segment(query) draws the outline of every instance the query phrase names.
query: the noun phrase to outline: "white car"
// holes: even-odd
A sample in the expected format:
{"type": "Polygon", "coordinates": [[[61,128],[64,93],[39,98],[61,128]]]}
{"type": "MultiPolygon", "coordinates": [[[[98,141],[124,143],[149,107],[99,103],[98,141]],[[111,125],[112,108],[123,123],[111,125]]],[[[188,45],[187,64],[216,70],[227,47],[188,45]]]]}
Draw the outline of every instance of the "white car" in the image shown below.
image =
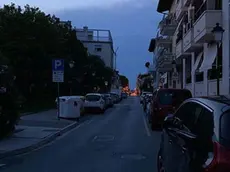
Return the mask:
{"type": "Polygon", "coordinates": [[[103,113],[105,112],[106,107],[106,103],[104,97],[103,98],[102,94],[96,93],[89,93],[87,94],[86,94],[85,98],[85,102],[84,106],[85,110],[98,110],[103,113]]]}

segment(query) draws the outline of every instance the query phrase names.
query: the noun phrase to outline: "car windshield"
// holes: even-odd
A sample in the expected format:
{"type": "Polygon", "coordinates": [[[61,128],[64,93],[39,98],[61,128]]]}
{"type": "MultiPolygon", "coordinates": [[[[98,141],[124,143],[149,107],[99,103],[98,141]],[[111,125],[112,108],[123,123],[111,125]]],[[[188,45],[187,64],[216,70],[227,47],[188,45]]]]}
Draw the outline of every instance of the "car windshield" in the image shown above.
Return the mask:
{"type": "Polygon", "coordinates": [[[101,97],[102,96],[96,95],[86,95],[86,100],[89,101],[99,101],[101,97]]]}
{"type": "Polygon", "coordinates": [[[229,133],[230,127],[230,110],[226,112],[221,116],[220,121],[220,136],[221,144],[223,144],[225,146],[230,147],[230,131],[229,133]]]}
{"type": "Polygon", "coordinates": [[[160,104],[165,105],[169,105],[174,104],[178,105],[180,104],[185,100],[192,97],[191,93],[189,91],[179,90],[162,90],[164,91],[159,91],[159,94],[158,95],[160,104]]]}

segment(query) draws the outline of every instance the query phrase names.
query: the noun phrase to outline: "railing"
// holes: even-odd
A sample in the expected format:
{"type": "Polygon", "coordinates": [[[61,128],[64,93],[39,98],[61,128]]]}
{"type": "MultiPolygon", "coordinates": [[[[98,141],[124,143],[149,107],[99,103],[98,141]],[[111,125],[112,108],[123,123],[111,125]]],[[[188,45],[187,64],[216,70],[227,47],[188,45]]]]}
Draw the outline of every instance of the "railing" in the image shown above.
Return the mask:
{"type": "Polygon", "coordinates": [[[207,1],[206,1],[196,10],[195,8],[195,13],[194,22],[196,22],[199,17],[203,14],[203,12],[207,10],[207,1]]]}
{"type": "Polygon", "coordinates": [[[77,39],[83,41],[92,41],[107,42],[112,42],[112,41],[111,37],[107,37],[97,36],[77,36],[77,39]]]}
{"type": "Polygon", "coordinates": [[[175,14],[167,14],[169,15],[164,14],[163,18],[160,23],[160,25],[173,25],[177,23],[176,20],[175,14]]]}

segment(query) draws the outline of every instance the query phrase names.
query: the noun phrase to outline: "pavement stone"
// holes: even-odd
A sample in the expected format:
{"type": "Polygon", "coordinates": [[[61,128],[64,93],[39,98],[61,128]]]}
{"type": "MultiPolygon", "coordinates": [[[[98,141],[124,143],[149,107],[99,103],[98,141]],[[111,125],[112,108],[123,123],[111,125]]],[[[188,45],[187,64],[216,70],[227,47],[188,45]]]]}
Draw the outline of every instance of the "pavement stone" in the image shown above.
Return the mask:
{"type": "Polygon", "coordinates": [[[74,128],[78,125],[78,121],[67,120],[63,119],[57,119],[56,110],[51,110],[43,112],[42,112],[25,116],[22,116],[16,128],[15,132],[11,137],[7,138],[4,139],[0,141],[0,159],[28,152],[38,148],[56,139],[57,137],[74,128]]]}

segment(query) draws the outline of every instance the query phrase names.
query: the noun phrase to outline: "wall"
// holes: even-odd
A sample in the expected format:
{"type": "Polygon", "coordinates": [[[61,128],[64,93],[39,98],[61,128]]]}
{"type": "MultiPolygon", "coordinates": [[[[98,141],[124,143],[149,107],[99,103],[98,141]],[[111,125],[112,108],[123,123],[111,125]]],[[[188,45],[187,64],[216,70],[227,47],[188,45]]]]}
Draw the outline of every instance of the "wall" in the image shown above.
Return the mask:
{"type": "Polygon", "coordinates": [[[86,48],[87,48],[89,53],[93,55],[97,55],[101,57],[101,58],[104,62],[107,67],[111,67],[111,68],[115,67],[113,65],[113,55],[112,48],[110,43],[96,42],[86,42],[88,43],[83,43],[86,48]],[[97,52],[95,48],[99,48],[99,47],[101,48],[101,52],[97,52]]]}

